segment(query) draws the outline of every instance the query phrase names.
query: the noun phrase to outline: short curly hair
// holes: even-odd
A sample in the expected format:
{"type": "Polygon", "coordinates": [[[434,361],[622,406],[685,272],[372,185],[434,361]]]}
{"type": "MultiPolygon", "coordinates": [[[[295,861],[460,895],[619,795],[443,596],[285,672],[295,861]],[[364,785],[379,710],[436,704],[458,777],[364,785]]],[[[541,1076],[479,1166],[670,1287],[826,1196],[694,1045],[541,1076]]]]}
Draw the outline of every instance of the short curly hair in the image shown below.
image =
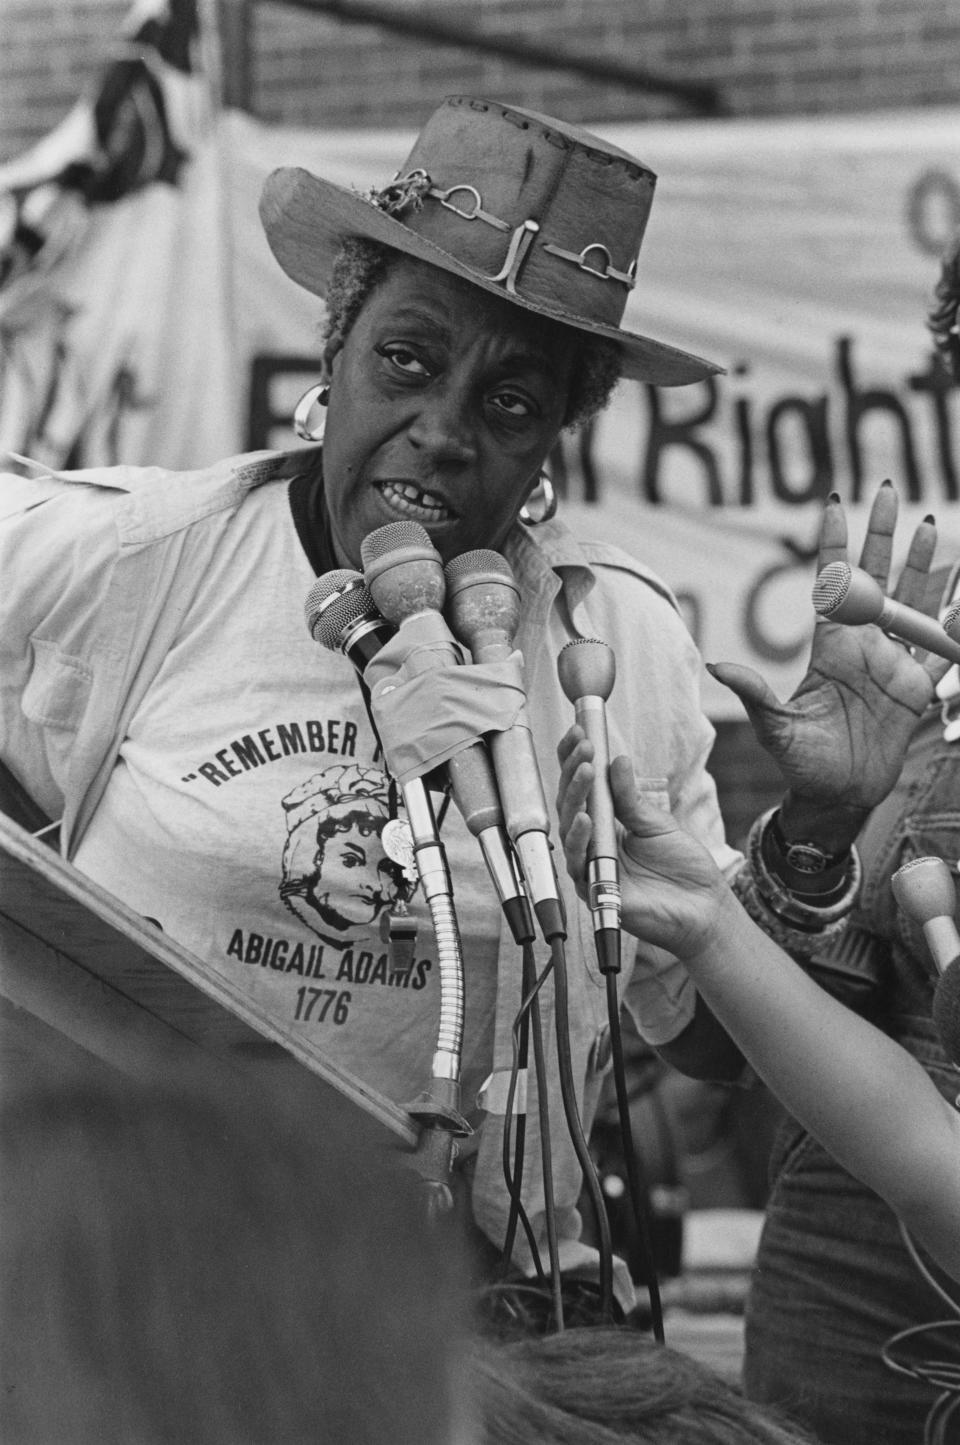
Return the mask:
{"type": "MultiPolygon", "coordinates": [[[[346,337],[371,291],[405,254],[368,238],[350,237],[344,243],[335,260],[326,299],[327,311],[322,334],[323,343],[333,336],[346,337]]],[[[567,405],[562,424],[566,430],[583,426],[606,405],[620,376],[622,360],[619,346],[615,342],[584,333],[576,354],[567,405]]]]}

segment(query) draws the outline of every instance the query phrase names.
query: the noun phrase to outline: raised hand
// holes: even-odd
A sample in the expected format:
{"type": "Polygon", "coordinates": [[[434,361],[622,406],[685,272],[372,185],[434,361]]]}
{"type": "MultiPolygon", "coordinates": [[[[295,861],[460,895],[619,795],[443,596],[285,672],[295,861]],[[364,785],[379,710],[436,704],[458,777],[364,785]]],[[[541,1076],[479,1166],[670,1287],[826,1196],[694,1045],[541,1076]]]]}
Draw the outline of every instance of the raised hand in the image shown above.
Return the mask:
{"type": "MultiPolygon", "coordinates": [[[[794,812],[810,809],[835,826],[835,842],[850,842],[866,813],[887,795],[900,774],[908,744],[948,664],[935,657],[913,652],[874,626],[852,627],[817,619],[807,673],[789,700],[781,704],[765,681],[750,668],[726,663],[709,666],[711,673],[741,698],[760,743],[780,766],[794,812]]],[[[897,492],[885,481],[874,500],[859,563],[887,592],[898,509],[897,492]]],[[[921,611],[936,544],[936,529],[931,517],[917,527],[892,597],[921,611]]],[[[847,560],[847,523],[840,500],[831,498],[825,508],[820,535],[819,569],[836,560],[847,560]]]]}
{"type": "MultiPolygon", "coordinates": [[[[616,816],[622,827],[620,838],[621,889],[623,925],[628,931],[681,957],[699,949],[715,921],[718,906],[728,889],[710,854],[666,813],[646,800],[636,787],[631,761],[622,755],[611,762],[610,781],[616,816]]],[[[585,805],[593,775],[593,748],[577,725],[570,729],[557,747],[562,767],[557,798],[559,830],[567,868],[581,896],[585,896],[586,861],[592,827],[585,805]]]]}

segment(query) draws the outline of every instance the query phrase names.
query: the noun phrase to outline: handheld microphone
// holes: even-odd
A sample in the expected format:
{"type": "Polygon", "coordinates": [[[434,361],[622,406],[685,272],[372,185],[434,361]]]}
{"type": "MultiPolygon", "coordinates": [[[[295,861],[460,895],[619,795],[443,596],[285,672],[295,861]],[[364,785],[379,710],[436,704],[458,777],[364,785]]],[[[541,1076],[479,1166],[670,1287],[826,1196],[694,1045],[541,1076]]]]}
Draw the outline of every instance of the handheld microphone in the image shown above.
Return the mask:
{"type": "MultiPolygon", "coordinates": [[[[427,671],[460,664],[455,642],[442,619],[445,582],[442,563],[426,532],[419,524],[399,522],[381,527],[365,538],[361,549],[371,601],[402,636],[405,621],[427,613],[433,621],[439,644],[420,660],[422,668],[427,671]],[[449,638],[449,649],[442,648],[443,633],[449,638]]],[[[460,749],[444,764],[452,795],[469,831],[477,840],[514,939],[519,946],[535,937],[528,901],[505,830],[503,811],[489,757],[482,741],[460,749]]]]}
{"type": "Polygon", "coordinates": [[[876,624],[885,632],[899,640],[922,648],[952,662],[960,662],[960,642],[951,637],[937,621],[916,610],[887,597],[878,583],[865,571],[840,560],[828,564],[817,577],[813,592],[813,606],[818,615],[832,621],[846,625],[876,624]]]}
{"type": "MultiPolygon", "coordinates": [[[[510,728],[490,732],[488,739],[508,834],[516,849],[545,938],[564,935],[565,930],[559,889],[549,839],[549,815],[534,743],[524,707],[510,728]]],[[[498,552],[479,548],[454,558],[446,567],[447,614],[454,636],[468,649],[475,664],[506,661],[515,651],[514,637],[520,620],[520,593],[509,564],[498,552]]]]}
{"type": "Polygon", "coordinates": [[[576,639],[564,645],[558,656],[558,674],[564,693],[574,705],[576,720],[593,746],[594,756],[594,777],[588,797],[588,810],[593,826],[588,852],[588,901],[593,915],[595,938],[600,969],[607,974],[620,970],[621,934],[621,900],[618,850],[614,809],[609,780],[609,749],[605,703],[613,688],[616,674],[614,653],[606,643],[595,639],[576,639]]]}
{"type": "Polygon", "coordinates": [[[960,1066],[960,939],[955,920],[957,901],[956,888],[949,865],[940,857],[921,857],[902,866],[892,877],[891,884],[896,901],[908,916],[921,925],[939,975],[934,994],[932,1014],[944,1051],[954,1064],[960,1066]]]}
{"type": "Polygon", "coordinates": [[[950,605],[943,618],[941,624],[948,637],[953,641],[960,644],[960,598],[950,605]]]}

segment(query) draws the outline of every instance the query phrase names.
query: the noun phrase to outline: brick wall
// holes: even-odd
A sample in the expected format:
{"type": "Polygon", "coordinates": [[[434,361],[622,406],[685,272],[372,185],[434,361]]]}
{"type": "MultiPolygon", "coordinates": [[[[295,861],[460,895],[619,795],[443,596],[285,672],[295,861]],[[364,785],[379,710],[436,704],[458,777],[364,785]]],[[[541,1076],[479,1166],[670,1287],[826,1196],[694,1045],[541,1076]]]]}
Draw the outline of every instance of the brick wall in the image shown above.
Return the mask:
{"type": "MultiPolygon", "coordinates": [[[[960,97],[960,7],[955,0],[724,0],[584,0],[449,0],[434,12],[461,24],[465,35],[515,35],[581,55],[601,56],[683,81],[715,83],[729,114],[754,115],[864,110],[950,102],[960,97]]],[[[570,72],[537,68],[337,22],[279,5],[261,4],[254,7],[252,107],[265,118],[295,122],[419,124],[436,96],[454,90],[495,96],[573,119],[621,119],[689,113],[688,108],[660,94],[582,78],[570,72]]]]}
{"type": "MultiPolygon", "coordinates": [[[[951,103],[960,98],[960,4],[955,0],[723,0],[525,0],[448,0],[430,7],[407,0],[380,0],[407,17],[426,14],[456,25],[462,35],[513,36],[692,82],[715,83],[729,115],[763,115],[858,111],[951,103]]],[[[300,125],[419,124],[440,96],[453,90],[490,95],[577,120],[630,119],[688,114],[689,107],[662,93],[515,62],[446,44],[430,43],[366,25],[348,24],[268,0],[219,0],[237,23],[247,14],[246,64],[232,66],[234,78],[242,73],[250,109],[266,120],[300,125]]],[[[0,159],[16,155],[57,122],[101,66],[129,0],[0,0],[0,159]]]]}

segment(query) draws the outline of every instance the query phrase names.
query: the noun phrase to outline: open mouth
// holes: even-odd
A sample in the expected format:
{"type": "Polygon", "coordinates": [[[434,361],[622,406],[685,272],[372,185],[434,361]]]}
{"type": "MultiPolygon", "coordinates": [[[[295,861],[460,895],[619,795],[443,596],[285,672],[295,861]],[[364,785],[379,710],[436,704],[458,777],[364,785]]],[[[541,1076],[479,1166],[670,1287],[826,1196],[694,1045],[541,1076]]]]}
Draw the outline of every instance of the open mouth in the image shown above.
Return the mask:
{"type": "Polygon", "coordinates": [[[380,494],[391,508],[399,515],[425,524],[455,520],[456,514],[440,497],[409,482],[388,481],[378,485],[380,494]]]}

